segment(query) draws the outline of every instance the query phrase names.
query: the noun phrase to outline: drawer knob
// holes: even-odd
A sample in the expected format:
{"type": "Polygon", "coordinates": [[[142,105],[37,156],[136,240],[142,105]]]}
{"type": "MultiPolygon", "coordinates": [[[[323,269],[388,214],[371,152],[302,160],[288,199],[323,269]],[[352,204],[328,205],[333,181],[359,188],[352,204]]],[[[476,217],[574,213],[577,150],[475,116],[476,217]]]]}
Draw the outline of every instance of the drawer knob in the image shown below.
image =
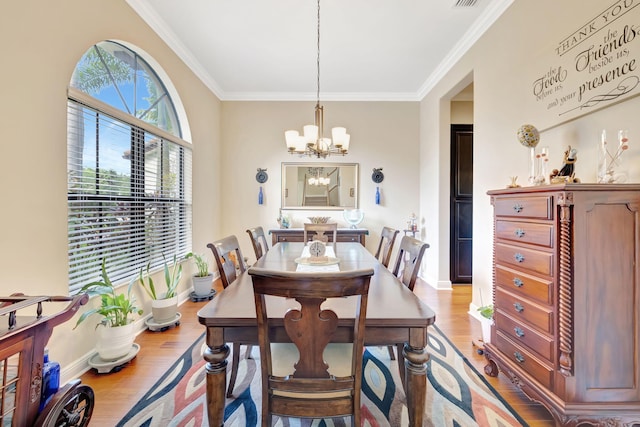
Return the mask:
{"type": "Polygon", "coordinates": [[[525,258],[521,253],[516,253],[514,256],[514,260],[515,258],[516,262],[520,263],[524,262],[525,258]]]}
{"type": "Polygon", "coordinates": [[[282,237],[281,240],[284,241],[282,242],[287,241],[286,237],[282,237]]]}
{"type": "Polygon", "coordinates": [[[517,203],[513,206],[513,210],[517,213],[519,213],[523,210],[523,206],[521,204],[517,203]]]}
{"type": "Polygon", "coordinates": [[[525,362],[525,358],[524,357],[521,353],[516,351],[515,353],[514,351],[514,356],[517,362],[518,361],[519,363],[523,363],[525,362]]]}
{"type": "Polygon", "coordinates": [[[524,306],[518,302],[517,302],[513,304],[513,305],[515,309],[518,313],[522,313],[524,310],[524,306]]]}
{"type": "Polygon", "coordinates": [[[522,287],[524,283],[523,282],[521,279],[516,277],[516,278],[513,279],[513,284],[517,287],[522,287]]]}
{"type": "Polygon", "coordinates": [[[525,234],[525,231],[519,228],[515,230],[514,233],[518,238],[522,238],[525,234]]]}
{"type": "Polygon", "coordinates": [[[515,327],[514,330],[515,334],[519,337],[524,337],[525,334],[523,330],[519,327],[515,327]]]}

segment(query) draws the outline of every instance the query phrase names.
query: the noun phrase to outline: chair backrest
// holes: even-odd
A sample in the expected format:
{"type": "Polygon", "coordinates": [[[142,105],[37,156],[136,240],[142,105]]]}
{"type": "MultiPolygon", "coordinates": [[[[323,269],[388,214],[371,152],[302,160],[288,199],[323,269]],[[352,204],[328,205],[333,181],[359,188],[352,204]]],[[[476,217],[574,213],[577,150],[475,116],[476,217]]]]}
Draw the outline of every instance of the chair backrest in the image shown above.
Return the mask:
{"type": "Polygon", "coordinates": [[[394,244],[396,237],[399,232],[399,230],[384,226],[382,230],[380,240],[375,256],[385,267],[388,267],[390,260],[394,244]]]}
{"type": "Polygon", "coordinates": [[[337,240],[337,223],[328,223],[320,224],[308,223],[304,223],[304,231],[303,238],[305,243],[311,240],[320,240],[326,243],[331,242],[335,243],[337,240]],[[332,239],[329,239],[328,233],[332,233],[332,239]]]}
{"type": "Polygon", "coordinates": [[[237,279],[237,267],[241,273],[247,270],[244,261],[236,235],[232,235],[213,242],[206,245],[212,250],[219,272],[224,289],[237,279]]]}
{"type": "Polygon", "coordinates": [[[400,245],[395,265],[392,273],[401,280],[403,284],[413,291],[424,252],[429,246],[428,244],[412,237],[408,236],[403,236],[400,245]],[[401,272],[400,270],[401,264],[405,264],[401,272]]]}
{"type": "Polygon", "coordinates": [[[251,228],[246,230],[250,238],[255,254],[257,260],[261,258],[269,249],[265,234],[263,229],[260,225],[259,227],[251,228]]]}
{"type": "MultiPolygon", "coordinates": [[[[326,273],[301,273],[269,270],[253,266],[248,271],[252,277],[258,327],[258,338],[260,345],[262,377],[263,418],[272,414],[295,417],[316,418],[352,415],[355,422],[360,425],[360,397],[365,323],[370,279],[374,272],[372,268],[368,269],[326,273]],[[338,315],[330,309],[322,309],[321,304],[329,299],[341,299],[348,296],[356,297],[359,303],[353,305],[354,312],[347,315],[355,319],[353,326],[353,343],[339,345],[341,350],[335,351],[346,360],[347,375],[335,373],[325,361],[325,350],[338,328],[338,315]],[[279,297],[288,300],[295,299],[300,306],[287,311],[282,320],[288,337],[294,345],[288,344],[289,351],[292,356],[287,364],[286,372],[274,373],[274,365],[280,365],[285,358],[271,355],[287,344],[278,344],[272,347],[267,309],[265,296],[279,297]],[[351,354],[342,348],[346,345],[351,354]]],[[[328,352],[335,348],[335,344],[330,344],[328,352]]]]}

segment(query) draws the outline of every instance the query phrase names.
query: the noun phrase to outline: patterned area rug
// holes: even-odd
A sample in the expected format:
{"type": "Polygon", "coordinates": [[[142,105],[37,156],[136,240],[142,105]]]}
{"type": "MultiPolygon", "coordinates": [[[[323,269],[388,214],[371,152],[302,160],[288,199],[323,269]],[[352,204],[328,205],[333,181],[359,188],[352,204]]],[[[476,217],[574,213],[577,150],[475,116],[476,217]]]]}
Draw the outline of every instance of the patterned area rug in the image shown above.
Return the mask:
{"type": "MultiPolygon", "coordinates": [[[[526,424],[459,352],[437,327],[430,327],[428,352],[432,355],[428,365],[428,378],[425,426],[449,426],[453,427],[482,426],[521,426],[526,424]]],[[[199,427],[209,426],[206,415],[205,378],[204,361],[202,357],[204,333],[129,412],[117,425],[124,427],[180,426],[199,427]]],[[[400,383],[396,361],[390,361],[386,347],[367,347],[364,356],[362,402],[363,426],[378,427],[399,427],[408,425],[408,420],[405,396],[400,383]]],[[[225,426],[251,427],[260,425],[261,395],[259,357],[259,350],[254,346],[252,359],[241,358],[238,375],[233,398],[225,400],[225,426]]],[[[349,419],[315,420],[282,419],[274,418],[274,424],[279,427],[341,427],[349,425],[349,419]]]]}

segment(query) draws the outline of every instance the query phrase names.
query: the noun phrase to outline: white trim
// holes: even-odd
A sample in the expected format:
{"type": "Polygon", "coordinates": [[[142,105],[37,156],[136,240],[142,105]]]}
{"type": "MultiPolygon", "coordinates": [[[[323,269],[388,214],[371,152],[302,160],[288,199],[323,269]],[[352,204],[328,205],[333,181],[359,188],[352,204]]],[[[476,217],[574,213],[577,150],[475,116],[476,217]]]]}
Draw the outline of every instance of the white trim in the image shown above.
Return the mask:
{"type": "Polygon", "coordinates": [[[460,40],[447,55],[425,82],[416,94],[419,99],[424,98],[461,58],[494,23],[502,14],[515,0],[494,0],[488,6],[482,14],[474,23],[460,40]]]}
{"type": "Polygon", "coordinates": [[[176,54],[213,93],[221,100],[226,99],[224,92],[220,86],[196,58],[192,53],[169,28],[165,21],[145,2],[138,0],[126,0],[127,3],[176,54]]]}
{"type": "MultiPolygon", "coordinates": [[[[327,96],[323,93],[323,100],[348,101],[420,101],[446,74],[460,59],[482,35],[502,14],[515,0],[492,0],[483,13],[474,23],[434,71],[426,80],[416,93],[334,93],[327,96]]],[[[222,101],[298,101],[310,99],[315,100],[315,92],[312,98],[308,98],[308,93],[267,93],[235,92],[225,93],[221,87],[184,44],[180,40],[161,17],[149,5],[148,1],[132,0],[126,0],[127,3],[176,54],[213,93],[222,101]]]]}

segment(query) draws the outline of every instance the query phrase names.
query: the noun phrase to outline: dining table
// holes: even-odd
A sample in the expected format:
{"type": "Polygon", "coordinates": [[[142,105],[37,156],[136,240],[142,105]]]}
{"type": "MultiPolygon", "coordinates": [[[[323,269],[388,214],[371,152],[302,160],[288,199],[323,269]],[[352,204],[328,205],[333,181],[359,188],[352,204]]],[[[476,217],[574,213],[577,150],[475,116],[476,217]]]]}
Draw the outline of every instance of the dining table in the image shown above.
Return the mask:
{"type": "MultiPolygon", "coordinates": [[[[253,265],[266,269],[288,271],[308,271],[312,269],[329,271],[374,268],[374,273],[370,282],[365,328],[365,346],[382,346],[404,344],[403,349],[405,364],[405,392],[410,427],[422,427],[425,409],[428,353],[427,349],[428,327],[435,323],[435,312],[405,286],[360,243],[340,242],[327,246],[333,250],[329,262],[317,264],[307,262],[308,246],[301,242],[279,242],[268,251],[253,265]]],[[[206,362],[206,398],[209,426],[223,426],[227,369],[231,343],[258,345],[258,335],[252,279],[245,271],[236,280],[198,311],[199,322],[206,327],[206,345],[203,356],[206,362]]],[[[288,340],[282,321],[283,316],[291,306],[291,301],[280,299],[271,299],[267,303],[272,340],[284,342],[288,340]]],[[[326,302],[322,307],[334,310],[341,319],[353,318],[355,301],[353,296],[326,302]]],[[[335,334],[337,340],[349,341],[353,326],[343,325],[344,332],[335,334]]]]}

